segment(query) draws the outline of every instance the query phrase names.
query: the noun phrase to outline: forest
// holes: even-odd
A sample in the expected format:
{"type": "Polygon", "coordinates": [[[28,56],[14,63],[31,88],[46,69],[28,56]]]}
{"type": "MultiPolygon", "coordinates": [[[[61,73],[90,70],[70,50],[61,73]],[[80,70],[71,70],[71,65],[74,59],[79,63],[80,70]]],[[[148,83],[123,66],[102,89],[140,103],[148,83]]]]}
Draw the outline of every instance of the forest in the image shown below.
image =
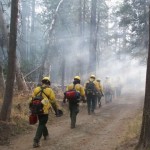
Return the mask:
{"type": "MultiPolygon", "coordinates": [[[[24,105],[22,101],[16,102],[17,97],[30,97],[33,90],[41,81],[44,76],[49,77],[51,81],[52,87],[56,89],[56,96],[60,102],[63,100],[63,93],[68,85],[73,81],[74,76],[80,76],[82,86],[88,80],[91,74],[95,75],[97,79],[100,79],[103,84],[106,77],[110,77],[115,88],[120,79],[123,85],[121,98],[115,97],[116,100],[114,106],[107,106],[111,113],[111,107],[115,107],[118,103],[126,101],[125,98],[129,101],[134,99],[138,104],[137,110],[140,106],[141,114],[141,122],[136,139],[138,139],[135,145],[135,149],[140,150],[148,150],[150,147],[150,130],[149,126],[150,120],[149,116],[150,104],[150,97],[149,93],[150,85],[150,51],[149,39],[150,35],[149,31],[150,27],[149,23],[150,15],[149,6],[150,0],[43,0],[0,0],[0,122],[12,122],[15,104],[23,109],[24,105]]],[[[100,149],[96,147],[90,147],[94,150],[109,150],[114,149],[108,147],[100,149]]],[[[71,150],[65,144],[62,150],[71,150]]],[[[100,112],[107,111],[104,106],[100,112]]],[[[118,112],[112,112],[114,116],[118,112]]],[[[119,110],[124,108],[120,105],[119,110]]],[[[25,106],[27,110],[27,101],[25,106]]],[[[83,104],[83,109],[84,108],[86,104],[83,104]]],[[[73,149],[78,150],[79,147],[73,149]]],[[[64,120],[61,117],[60,121],[64,120]]]]}

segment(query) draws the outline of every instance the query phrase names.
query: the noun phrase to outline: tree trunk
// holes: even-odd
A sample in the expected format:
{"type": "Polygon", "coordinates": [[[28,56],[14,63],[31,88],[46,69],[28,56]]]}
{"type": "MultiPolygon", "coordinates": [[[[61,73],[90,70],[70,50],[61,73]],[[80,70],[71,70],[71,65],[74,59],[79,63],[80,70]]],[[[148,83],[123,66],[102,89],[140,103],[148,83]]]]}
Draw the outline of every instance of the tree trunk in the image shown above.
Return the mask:
{"type": "Polygon", "coordinates": [[[79,58],[83,55],[83,51],[81,51],[82,47],[81,49],[82,41],[82,0],[79,0],[78,3],[78,38],[77,43],[78,53],[76,53],[76,67],[77,65],[75,72],[75,74],[81,76],[82,72],[81,73],[82,69],[82,64],[81,60],[80,59],[82,58],[79,58]],[[80,61],[78,61],[79,59],[80,61]]]}
{"type": "Polygon", "coordinates": [[[14,81],[15,75],[16,57],[16,50],[17,40],[16,42],[17,36],[17,29],[18,11],[18,0],[12,0],[11,3],[11,14],[10,31],[9,49],[8,56],[8,69],[6,81],[6,89],[4,95],[4,100],[3,102],[0,116],[1,120],[6,121],[8,121],[10,119],[12,103],[13,93],[14,81]]]}
{"type": "Polygon", "coordinates": [[[4,80],[3,71],[2,64],[0,62],[0,95],[2,98],[4,94],[5,84],[4,80]]]}
{"type": "MultiPolygon", "coordinates": [[[[138,144],[136,148],[138,150],[149,150],[150,146],[150,91],[149,93],[150,89],[150,23],[149,26],[149,49],[148,53],[147,68],[146,83],[145,99],[143,111],[143,117],[141,131],[139,140],[138,144]]],[[[150,6],[149,8],[149,23],[150,21],[150,6]]]]}
{"type": "Polygon", "coordinates": [[[35,60],[31,58],[35,57],[34,56],[35,52],[35,43],[36,45],[35,40],[35,34],[34,30],[35,26],[34,24],[35,20],[35,0],[32,0],[32,10],[31,21],[31,25],[30,40],[30,56],[31,54],[30,58],[30,62],[33,64],[35,64],[35,60]]]}
{"type": "Polygon", "coordinates": [[[84,0],[83,3],[83,13],[82,11],[83,15],[83,28],[82,26],[83,30],[83,38],[85,41],[84,37],[85,39],[85,22],[86,18],[85,20],[86,16],[86,10],[85,6],[86,4],[86,0],[84,0]]]}
{"type": "Polygon", "coordinates": [[[6,26],[8,25],[6,25],[3,15],[2,4],[0,1],[0,46],[3,48],[5,45],[7,48],[8,42],[8,36],[7,27],[6,26]]]}
{"type": "MultiPolygon", "coordinates": [[[[55,14],[52,20],[49,30],[49,39],[48,43],[50,46],[50,42],[51,38],[53,32],[57,17],[57,12],[58,14],[59,9],[63,2],[63,0],[59,0],[61,1],[59,2],[55,11],[55,14]]],[[[45,63],[48,55],[48,49],[50,48],[46,48],[42,59],[42,62],[40,70],[39,81],[40,82],[45,71],[44,70],[45,63]]]]}
{"type": "MultiPolygon", "coordinates": [[[[20,50],[19,49],[16,61],[16,83],[18,91],[28,91],[28,87],[27,86],[24,78],[20,68],[20,59],[21,61],[21,62],[25,63],[28,59],[28,55],[27,42],[27,10],[28,12],[27,7],[27,2],[23,0],[21,0],[20,5],[21,3],[22,8],[21,15],[21,20],[22,24],[21,25],[21,33],[20,37],[17,38],[19,39],[17,39],[20,50]]],[[[25,68],[24,68],[25,70],[27,69],[25,68]]]]}
{"type": "Polygon", "coordinates": [[[91,17],[90,32],[90,44],[89,48],[90,46],[89,51],[89,72],[92,73],[96,74],[96,44],[97,46],[96,39],[96,8],[97,0],[92,0],[91,3],[92,3],[91,12],[91,17]]]}
{"type": "Polygon", "coordinates": [[[45,64],[47,57],[48,53],[48,49],[50,49],[46,46],[44,50],[44,55],[42,57],[41,68],[40,66],[39,77],[38,82],[41,83],[41,78],[42,80],[45,70],[45,64]]]}
{"type": "Polygon", "coordinates": [[[98,51],[99,47],[98,46],[99,43],[98,42],[99,31],[100,21],[101,17],[100,10],[98,12],[97,22],[96,27],[96,36],[95,34],[96,38],[95,36],[96,40],[95,38],[96,42],[95,40],[96,46],[96,66],[99,67],[99,63],[100,59],[99,57],[100,55],[100,51],[98,51]]]}
{"type": "Polygon", "coordinates": [[[16,81],[18,89],[18,91],[28,91],[28,88],[22,73],[20,69],[20,65],[19,61],[16,61],[16,81]]]}
{"type": "Polygon", "coordinates": [[[4,78],[3,73],[3,62],[5,55],[4,49],[3,48],[7,46],[8,39],[7,34],[6,24],[3,16],[2,4],[0,1],[0,50],[3,50],[1,51],[0,52],[0,96],[3,97],[5,86],[4,78]]]}
{"type": "Polygon", "coordinates": [[[28,60],[27,55],[27,41],[28,43],[27,38],[28,40],[27,35],[27,10],[28,12],[27,7],[27,2],[23,0],[21,0],[21,7],[22,5],[21,9],[22,7],[21,14],[21,34],[19,38],[18,36],[18,44],[20,48],[20,52],[23,63],[25,60],[28,60]]]}
{"type": "Polygon", "coordinates": [[[61,88],[63,92],[65,89],[65,82],[64,84],[65,76],[65,56],[63,54],[62,63],[62,68],[61,66],[62,70],[62,72],[61,70],[62,74],[61,83],[61,88]]]}
{"type": "Polygon", "coordinates": [[[148,22],[147,19],[148,21],[148,17],[147,13],[148,15],[147,11],[147,7],[149,3],[150,2],[146,0],[142,0],[144,12],[145,20],[145,31],[143,36],[144,46],[144,47],[148,49],[148,45],[149,47],[148,42],[148,22]]]}
{"type": "Polygon", "coordinates": [[[35,0],[32,0],[32,15],[31,28],[31,33],[34,33],[34,27],[35,15],[35,0]]]}

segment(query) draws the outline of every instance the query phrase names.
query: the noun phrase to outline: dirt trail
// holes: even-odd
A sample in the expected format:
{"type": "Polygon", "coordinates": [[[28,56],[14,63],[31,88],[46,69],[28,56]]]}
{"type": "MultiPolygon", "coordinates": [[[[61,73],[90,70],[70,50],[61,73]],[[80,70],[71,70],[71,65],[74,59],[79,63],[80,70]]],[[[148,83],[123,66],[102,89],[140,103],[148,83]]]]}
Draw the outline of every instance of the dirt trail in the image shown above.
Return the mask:
{"type": "MultiPolygon", "coordinates": [[[[47,141],[41,140],[41,147],[38,148],[38,150],[115,150],[116,147],[120,142],[128,125],[126,120],[133,118],[136,113],[142,106],[142,102],[143,98],[134,95],[126,96],[119,99],[115,99],[112,103],[108,104],[104,104],[104,99],[101,100],[103,104],[101,109],[97,109],[95,115],[87,115],[86,106],[80,106],[80,112],[77,119],[77,125],[75,129],[70,129],[70,122],[69,113],[60,118],[56,118],[56,122],[52,124],[49,123],[48,126],[50,137],[47,141]]],[[[36,128],[36,125],[32,132],[24,135],[21,135],[12,141],[12,143],[8,146],[0,146],[0,150],[32,150],[32,143],[36,128]]]]}

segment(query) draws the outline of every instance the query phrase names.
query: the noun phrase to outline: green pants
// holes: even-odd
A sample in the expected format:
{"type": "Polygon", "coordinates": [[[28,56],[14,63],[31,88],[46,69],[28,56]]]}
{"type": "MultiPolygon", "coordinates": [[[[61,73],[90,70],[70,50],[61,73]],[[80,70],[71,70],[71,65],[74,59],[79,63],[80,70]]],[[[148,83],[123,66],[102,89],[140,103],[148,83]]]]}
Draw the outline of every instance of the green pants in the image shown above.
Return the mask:
{"type": "Polygon", "coordinates": [[[76,123],[76,119],[77,115],[79,112],[79,104],[78,103],[70,102],[69,103],[70,116],[71,122],[71,128],[75,128],[76,123]]]}
{"type": "Polygon", "coordinates": [[[46,125],[46,124],[48,120],[48,114],[43,114],[45,115],[38,115],[39,124],[37,129],[36,134],[34,138],[35,143],[36,142],[39,142],[43,134],[44,137],[48,135],[48,131],[46,125]]]}
{"type": "Polygon", "coordinates": [[[91,112],[94,112],[95,108],[96,95],[87,95],[87,102],[88,114],[91,114],[91,112]]]}

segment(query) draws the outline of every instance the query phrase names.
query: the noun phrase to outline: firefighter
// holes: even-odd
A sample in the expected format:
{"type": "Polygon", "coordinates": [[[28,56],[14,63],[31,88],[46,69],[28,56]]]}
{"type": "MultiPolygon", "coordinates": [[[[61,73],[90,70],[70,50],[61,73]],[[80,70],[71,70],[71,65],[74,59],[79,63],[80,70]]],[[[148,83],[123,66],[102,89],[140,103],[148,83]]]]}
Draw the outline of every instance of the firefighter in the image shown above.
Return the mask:
{"type": "Polygon", "coordinates": [[[76,119],[77,115],[79,112],[79,103],[82,99],[83,102],[85,102],[85,95],[84,88],[80,83],[80,76],[75,76],[74,79],[73,83],[69,84],[66,88],[66,91],[64,95],[64,99],[63,102],[66,103],[66,98],[69,104],[70,117],[71,121],[71,129],[75,128],[76,126],[76,119]],[[79,96],[77,97],[68,98],[66,93],[70,91],[73,91],[71,90],[75,90],[75,92],[78,92],[79,96]]]}
{"type": "Polygon", "coordinates": [[[38,118],[39,122],[36,133],[34,139],[33,147],[35,148],[40,146],[40,144],[39,143],[42,136],[44,137],[44,141],[45,140],[47,139],[49,135],[48,130],[46,126],[46,124],[48,120],[48,115],[50,107],[52,107],[54,110],[56,114],[56,116],[57,116],[61,115],[59,113],[60,111],[59,106],[56,101],[54,91],[51,89],[50,84],[50,78],[48,77],[44,77],[41,82],[42,82],[41,86],[38,86],[33,90],[32,97],[30,100],[29,104],[29,108],[30,108],[32,114],[32,100],[41,93],[42,98],[43,98],[41,102],[43,106],[43,112],[42,114],[38,114],[38,118]],[[40,92],[41,90],[42,88],[42,92],[40,92]]]}
{"type": "Polygon", "coordinates": [[[112,102],[112,98],[114,93],[113,91],[113,87],[111,82],[110,77],[107,76],[105,79],[103,86],[104,88],[105,102],[106,103],[112,102]]]}
{"type": "Polygon", "coordinates": [[[101,97],[104,96],[103,91],[103,87],[101,83],[101,80],[99,79],[95,80],[98,82],[99,90],[97,93],[96,104],[96,108],[97,106],[97,102],[100,109],[101,105],[101,97]]]}
{"type": "Polygon", "coordinates": [[[85,92],[87,100],[87,105],[88,113],[90,116],[92,112],[93,115],[95,112],[94,113],[96,100],[96,95],[99,90],[99,87],[97,82],[96,79],[95,75],[91,75],[89,79],[85,84],[85,92]]]}

